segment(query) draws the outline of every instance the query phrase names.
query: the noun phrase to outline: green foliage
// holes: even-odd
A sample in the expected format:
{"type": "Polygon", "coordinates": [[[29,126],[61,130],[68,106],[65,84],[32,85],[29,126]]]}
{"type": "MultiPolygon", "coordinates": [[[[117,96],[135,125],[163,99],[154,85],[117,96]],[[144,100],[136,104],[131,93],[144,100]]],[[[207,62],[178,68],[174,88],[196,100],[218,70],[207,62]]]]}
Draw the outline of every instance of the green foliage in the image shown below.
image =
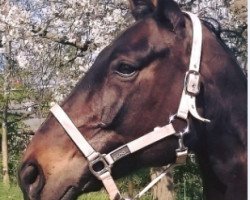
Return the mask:
{"type": "Polygon", "coordinates": [[[128,184],[131,180],[133,184],[134,189],[135,188],[136,191],[134,192],[137,192],[142,188],[146,186],[150,181],[150,178],[149,169],[141,169],[137,171],[118,180],[118,185],[122,192],[127,192],[128,190],[128,184]]]}
{"type": "MultiPolygon", "coordinates": [[[[29,139],[25,134],[17,134],[12,132],[12,133],[8,135],[8,158],[9,172],[10,178],[12,183],[17,183],[17,173],[20,162],[21,156],[24,149],[29,139]]],[[[2,159],[0,159],[0,171],[2,172],[2,159]]],[[[1,172],[0,174],[0,178],[2,181],[2,174],[1,172]]],[[[2,158],[2,154],[0,154],[0,158],[2,158]]]]}
{"type": "MultiPolygon", "coordinates": [[[[118,180],[118,187],[122,193],[123,194],[126,196],[129,196],[129,192],[133,194],[130,194],[134,197],[139,192],[149,183],[151,179],[150,176],[150,171],[147,167],[146,169],[141,169],[130,174],[118,180]]],[[[148,200],[152,199],[152,197],[150,193],[146,193],[143,198],[144,200],[148,200]]]]}
{"type": "MultiPolygon", "coordinates": [[[[25,113],[17,109],[15,105],[21,106],[24,101],[26,101],[30,94],[28,89],[25,85],[20,82],[21,77],[19,71],[11,68],[12,69],[6,69],[0,76],[0,136],[0,140],[2,143],[2,122],[4,121],[7,125],[7,137],[8,139],[7,143],[8,147],[8,158],[9,174],[12,182],[16,184],[16,179],[18,164],[19,166],[20,156],[21,152],[25,149],[27,143],[30,139],[28,135],[24,134],[27,130],[27,126],[21,121],[27,117],[25,113]],[[11,74],[8,79],[5,78],[6,74],[11,74]],[[9,86],[7,88],[4,84],[9,86]]],[[[1,154],[0,170],[2,171],[2,156],[1,154]]],[[[0,178],[2,179],[2,173],[0,174],[0,178]]]]}
{"type": "MultiPolygon", "coordinates": [[[[150,182],[150,178],[149,169],[141,169],[125,177],[121,178],[117,181],[118,188],[119,188],[121,192],[124,196],[128,196],[127,191],[128,193],[129,188],[128,187],[130,180],[131,182],[132,180],[134,192],[133,190],[133,195],[135,195],[150,182]]],[[[98,192],[94,192],[86,194],[81,195],[78,199],[79,200],[107,200],[109,199],[107,194],[106,191],[104,191],[104,189],[98,192]]],[[[140,199],[143,200],[152,200],[152,198],[151,194],[146,194],[140,199]]]]}
{"type": "Polygon", "coordinates": [[[16,180],[17,172],[22,153],[30,139],[29,135],[24,134],[24,132],[28,130],[26,125],[21,121],[19,119],[20,115],[10,114],[8,116],[8,154],[9,171],[10,177],[12,182],[14,183],[18,182],[16,180]]]}
{"type": "Polygon", "coordinates": [[[186,165],[175,167],[173,177],[174,177],[174,181],[176,196],[176,200],[202,200],[202,194],[203,190],[202,185],[202,181],[200,176],[200,172],[197,164],[189,161],[186,165]]]}

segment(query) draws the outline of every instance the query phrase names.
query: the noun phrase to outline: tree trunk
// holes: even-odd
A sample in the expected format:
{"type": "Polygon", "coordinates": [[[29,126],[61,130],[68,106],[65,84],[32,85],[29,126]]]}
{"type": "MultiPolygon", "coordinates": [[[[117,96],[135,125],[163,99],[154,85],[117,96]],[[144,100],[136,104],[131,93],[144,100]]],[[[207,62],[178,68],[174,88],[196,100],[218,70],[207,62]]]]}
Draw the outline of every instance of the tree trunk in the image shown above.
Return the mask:
{"type": "Polygon", "coordinates": [[[3,177],[3,183],[5,186],[9,186],[10,181],[9,177],[8,160],[8,141],[7,134],[8,136],[7,125],[8,104],[9,100],[9,91],[10,65],[10,58],[11,44],[10,42],[8,43],[9,47],[9,56],[7,60],[6,67],[4,71],[4,75],[3,94],[3,103],[2,126],[2,153],[3,177]]]}
{"type": "Polygon", "coordinates": [[[7,129],[6,122],[2,122],[2,157],[3,173],[3,183],[5,186],[9,186],[9,178],[8,161],[8,155],[7,138],[7,129]]]}
{"type": "MultiPolygon", "coordinates": [[[[165,177],[162,178],[153,188],[153,199],[156,200],[174,200],[174,189],[173,182],[172,171],[170,168],[169,170],[165,177]]],[[[160,175],[163,169],[165,169],[164,167],[162,168],[152,168],[151,171],[151,179],[153,179],[159,175],[160,175]]]]}
{"type": "Polygon", "coordinates": [[[5,186],[9,186],[9,178],[8,161],[8,145],[7,132],[8,134],[7,127],[7,120],[8,102],[7,92],[8,84],[8,74],[5,79],[4,88],[4,102],[3,113],[2,118],[3,116],[2,127],[2,156],[3,174],[3,182],[5,186]]]}

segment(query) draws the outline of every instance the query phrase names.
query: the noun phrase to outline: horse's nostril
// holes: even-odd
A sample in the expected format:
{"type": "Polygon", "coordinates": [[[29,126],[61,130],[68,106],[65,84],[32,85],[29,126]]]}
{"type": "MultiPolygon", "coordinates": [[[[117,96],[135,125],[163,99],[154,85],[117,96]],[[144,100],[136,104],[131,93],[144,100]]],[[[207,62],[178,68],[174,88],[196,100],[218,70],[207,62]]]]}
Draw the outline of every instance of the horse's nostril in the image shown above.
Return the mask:
{"type": "Polygon", "coordinates": [[[26,185],[30,185],[34,183],[36,181],[39,174],[39,172],[36,166],[30,165],[28,166],[27,166],[24,170],[22,174],[24,184],[26,185]]]}
{"type": "Polygon", "coordinates": [[[34,198],[35,199],[37,198],[40,192],[44,185],[45,180],[41,169],[38,164],[30,163],[26,164],[21,168],[20,175],[19,173],[21,187],[24,193],[25,193],[30,197],[34,198]]]}

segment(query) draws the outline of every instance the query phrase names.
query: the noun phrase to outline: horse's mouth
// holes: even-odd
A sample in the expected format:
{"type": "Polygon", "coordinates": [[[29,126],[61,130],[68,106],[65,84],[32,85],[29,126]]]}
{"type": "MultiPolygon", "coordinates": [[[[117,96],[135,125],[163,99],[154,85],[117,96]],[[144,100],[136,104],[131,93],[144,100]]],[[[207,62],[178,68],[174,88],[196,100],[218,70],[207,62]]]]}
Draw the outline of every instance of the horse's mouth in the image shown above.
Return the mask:
{"type": "Polygon", "coordinates": [[[99,190],[99,187],[95,189],[93,189],[93,184],[90,180],[89,182],[85,183],[85,184],[81,189],[81,193],[87,193],[93,191],[99,190]],[[91,187],[92,189],[90,189],[91,187]]]}
{"type": "Polygon", "coordinates": [[[80,189],[74,186],[72,186],[68,187],[68,188],[64,193],[60,199],[61,200],[77,200],[78,196],[79,196],[83,193],[89,192],[90,190],[89,191],[89,186],[91,186],[91,182],[88,182],[80,189]]]}
{"type": "Polygon", "coordinates": [[[79,194],[78,193],[78,189],[77,191],[76,187],[72,186],[68,188],[65,192],[60,199],[61,200],[76,200],[79,194]]]}

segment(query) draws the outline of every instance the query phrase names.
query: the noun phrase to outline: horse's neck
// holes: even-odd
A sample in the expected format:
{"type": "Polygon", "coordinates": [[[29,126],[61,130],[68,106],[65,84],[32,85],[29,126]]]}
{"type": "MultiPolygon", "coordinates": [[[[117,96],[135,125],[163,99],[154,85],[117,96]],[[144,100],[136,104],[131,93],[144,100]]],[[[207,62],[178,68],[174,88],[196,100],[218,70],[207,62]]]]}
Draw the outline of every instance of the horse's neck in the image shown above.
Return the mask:
{"type": "Polygon", "coordinates": [[[203,99],[205,107],[204,110],[206,117],[211,118],[212,122],[206,126],[206,131],[212,135],[220,130],[220,135],[229,135],[233,133],[239,135],[244,140],[246,139],[247,119],[247,83],[246,78],[235,60],[229,51],[214,36],[207,28],[204,35],[206,36],[203,49],[205,55],[203,59],[201,68],[204,78],[204,92],[203,99]]]}
{"type": "MultiPolygon", "coordinates": [[[[211,120],[211,122],[207,124],[196,122],[194,123],[197,136],[196,145],[196,152],[199,158],[201,166],[201,171],[203,171],[205,183],[207,191],[207,199],[224,199],[225,198],[212,196],[216,193],[216,195],[224,195],[225,190],[226,187],[230,187],[227,183],[231,178],[235,168],[237,166],[242,173],[234,176],[244,180],[244,174],[246,175],[247,158],[246,154],[247,150],[247,81],[241,70],[235,61],[227,51],[218,41],[215,41],[211,34],[205,43],[204,52],[203,62],[201,67],[203,78],[203,88],[201,94],[197,99],[198,106],[203,109],[205,117],[211,120]],[[213,185],[215,185],[220,192],[216,192],[212,191],[215,189],[213,185]]],[[[242,188],[244,188],[246,183],[242,180],[242,188]]]]}
{"type": "Polygon", "coordinates": [[[211,125],[207,125],[206,131],[211,135],[218,134],[222,136],[229,135],[227,136],[233,135],[241,141],[242,145],[246,145],[247,118],[247,96],[246,79],[235,62],[231,60],[222,62],[218,61],[218,63],[222,63],[222,66],[216,66],[223,69],[216,75],[211,76],[213,83],[209,84],[208,82],[207,91],[204,91],[205,95],[205,105],[207,105],[207,115],[211,117],[212,122],[211,125]]]}

